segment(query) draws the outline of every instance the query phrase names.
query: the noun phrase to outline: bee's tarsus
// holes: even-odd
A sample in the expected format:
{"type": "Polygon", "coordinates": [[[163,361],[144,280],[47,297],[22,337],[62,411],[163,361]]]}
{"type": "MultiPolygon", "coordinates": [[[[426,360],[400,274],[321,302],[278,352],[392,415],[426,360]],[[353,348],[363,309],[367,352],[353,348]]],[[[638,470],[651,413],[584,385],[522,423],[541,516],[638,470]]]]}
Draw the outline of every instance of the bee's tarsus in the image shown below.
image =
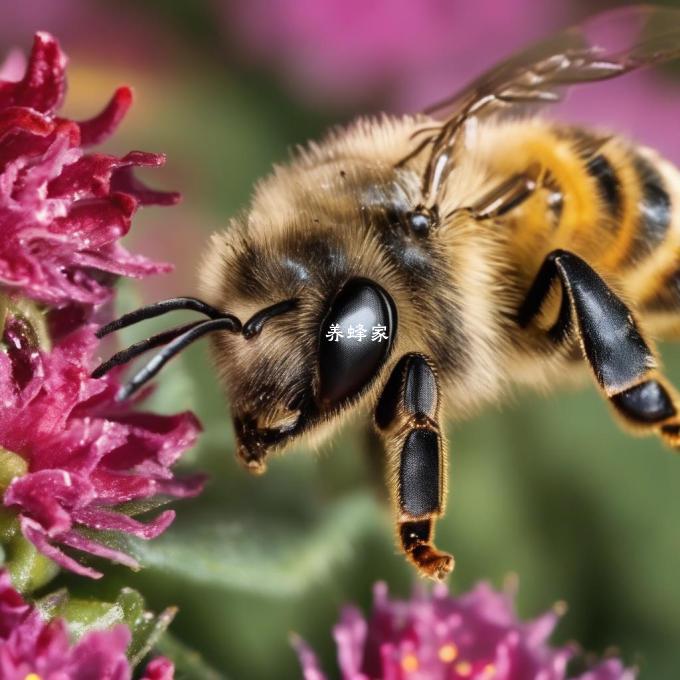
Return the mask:
{"type": "Polygon", "coordinates": [[[414,521],[407,521],[400,524],[399,531],[401,545],[407,557],[414,563],[421,575],[434,580],[442,580],[453,570],[455,562],[453,556],[447,553],[439,551],[432,542],[433,528],[433,519],[428,519],[414,521]]]}

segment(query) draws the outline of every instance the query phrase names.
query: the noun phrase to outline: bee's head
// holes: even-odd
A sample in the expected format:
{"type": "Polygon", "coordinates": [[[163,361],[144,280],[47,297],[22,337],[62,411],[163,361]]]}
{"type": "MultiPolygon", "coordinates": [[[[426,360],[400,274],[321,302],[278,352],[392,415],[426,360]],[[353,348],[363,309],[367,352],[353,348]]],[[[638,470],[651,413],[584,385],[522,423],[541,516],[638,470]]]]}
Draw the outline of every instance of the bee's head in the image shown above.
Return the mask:
{"type": "MultiPolygon", "coordinates": [[[[233,279],[224,303],[210,304],[195,298],[177,298],[160,302],[129,314],[99,330],[99,337],[144,319],[178,309],[189,309],[203,313],[207,318],[159,334],[118,353],[94,371],[95,378],[155,347],[164,346],[121,390],[118,398],[125,399],[155,376],[165,363],[199,337],[210,333],[217,376],[229,397],[237,444],[236,457],[253,473],[263,473],[267,454],[281,450],[302,435],[318,440],[342,414],[347,414],[375,384],[391,352],[397,330],[396,306],[387,291],[375,281],[346,273],[324,281],[312,276],[312,260],[323,256],[318,249],[311,259],[288,257],[288,264],[281,265],[281,257],[266,261],[295,272],[293,276],[271,276],[262,262],[256,262],[259,284],[249,275],[233,279]],[[266,290],[265,281],[272,281],[272,290],[266,290]]],[[[324,262],[315,271],[329,271],[324,262]]],[[[245,274],[242,258],[240,274],[245,274]]]]}
{"type": "Polygon", "coordinates": [[[390,296],[376,283],[358,277],[348,280],[319,306],[303,298],[280,303],[281,313],[269,316],[256,335],[248,336],[249,322],[244,325],[245,335],[216,334],[213,339],[214,356],[223,382],[229,395],[237,443],[237,457],[252,473],[264,472],[266,456],[271,452],[280,451],[300,436],[316,437],[341,413],[356,403],[376,379],[390,353],[396,330],[396,311],[390,296]]]}
{"type": "MultiPolygon", "coordinates": [[[[204,312],[211,320],[152,338],[142,348],[126,350],[102,366],[99,373],[154,346],[167,344],[164,357],[173,356],[194,338],[209,332],[217,377],[228,395],[237,443],[237,457],[253,473],[263,472],[267,454],[280,451],[303,436],[317,443],[343,415],[349,415],[361,401],[374,395],[397,336],[397,305],[393,296],[399,294],[398,305],[405,308],[404,297],[382,243],[367,226],[370,213],[354,200],[360,176],[337,167],[314,170],[306,185],[303,176],[283,183],[276,174],[270,192],[262,188],[249,212],[233,219],[230,230],[214,235],[199,273],[202,301],[194,300],[192,309],[204,312]]],[[[165,361],[152,360],[133,380],[123,397],[154,376],[165,361]]],[[[133,322],[167,310],[168,301],[133,314],[133,322]]],[[[121,327],[119,322],[102,329],[102,334],[121,327]]]]}

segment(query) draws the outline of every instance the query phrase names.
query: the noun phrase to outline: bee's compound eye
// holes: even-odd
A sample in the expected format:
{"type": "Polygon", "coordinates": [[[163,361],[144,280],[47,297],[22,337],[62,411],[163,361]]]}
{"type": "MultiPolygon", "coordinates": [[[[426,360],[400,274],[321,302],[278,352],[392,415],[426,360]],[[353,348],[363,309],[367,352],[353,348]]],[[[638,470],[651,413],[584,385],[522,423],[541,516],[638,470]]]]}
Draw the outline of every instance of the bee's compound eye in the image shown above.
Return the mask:
{"type": "Polygon", "coordinates": [[[397,315],[392,299],[379,285],[365,279],[352,279],[345,284],[333,301],[329,310],[321,325],[319,349],[320,391],[319,397],[322,407],[331,407],[359,394],[364,387],[372,380],[390,352],[397,331],[397,315]]]}

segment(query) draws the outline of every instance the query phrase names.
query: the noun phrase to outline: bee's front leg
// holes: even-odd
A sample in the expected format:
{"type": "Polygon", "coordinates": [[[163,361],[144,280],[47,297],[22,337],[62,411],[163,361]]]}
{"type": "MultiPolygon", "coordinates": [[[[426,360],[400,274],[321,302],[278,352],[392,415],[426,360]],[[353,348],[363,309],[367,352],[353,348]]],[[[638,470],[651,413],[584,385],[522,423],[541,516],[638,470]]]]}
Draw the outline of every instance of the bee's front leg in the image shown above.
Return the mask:
{"type": "Polygon", "coordinates": [[[447,468],[445,446],[439,426],[439,393],[436,376],[430,362],[423,355],[411,353],[401,358],[394,369],[384,389],[375,412],[375,423],[387,449],[387,479],[396,513],[398,537],[401,547],[422,575],[438,580],[443,578],[453,569],[454,561],[451,555],[439,551],[433,544],[435,520],[444,512],[447,468]]]}

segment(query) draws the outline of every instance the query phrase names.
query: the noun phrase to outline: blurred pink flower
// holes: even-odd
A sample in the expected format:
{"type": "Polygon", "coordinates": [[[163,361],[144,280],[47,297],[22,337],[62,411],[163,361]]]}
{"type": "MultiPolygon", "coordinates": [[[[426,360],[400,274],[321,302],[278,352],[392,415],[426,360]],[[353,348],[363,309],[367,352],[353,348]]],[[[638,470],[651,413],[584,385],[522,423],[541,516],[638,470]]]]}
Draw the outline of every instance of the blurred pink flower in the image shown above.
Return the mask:
{"type": "MultiPolygon", "coordinates": [[[[39,611],[27,604],[13,588],[7,573],[3,570],[0,574],[0,677],[4,680],[97,680],[130,680],[133,674],[125,653],[131,638],[129,629],[123,624],[108,630],[90,632],[75,644],[71,644],[66,623],[62,618],[47,622],[42,619],[39,611]]],[[[149,664],[142,680],[172,680],[174,671],[172,665],[167,659],[157,658],[149,664]]]]}
{"type": "Polygon", "coordinates": [[[279,71],[310,99],[354,105],[358,99],[378,104],[383,100],[402,107],[422,106],[451,92],[502,56],[560,24],[565,15],[558,7],[529,0],[458,2],[447,0],[380,0],[369,2],[358,0],[332,0],[325,2],[310,0],[252,0],[248,2],[214,0],[222,14],[229,43],[235,43],[245,53],[279,71]]]}
{"type": "Polygon", "coordinates": [[[115,130],[131,104],[131,89],[120,87],[103,111],[89,121],[77,122],[59,117],[57,113],[65,94],[65,57],[55,39],[46,33],[37,33],[23,79],[15,80],[16,60],[7,62],[4,76],[0,73],[0,284],[31,298],[55,305],[71,302],[90,304],[100,303],[110,296],[111,275],[142,276],[168,270],[168,265],[152,263],[144,257],[129,254],[117,241],[129,231],[132,216],[140,205],[176,203],[178,194],[151,191],[133,178],[132,167],[163,165],[164,155],[134,151],[121,158],[103,154],[85,154],[84,148],[101,142],[115,130]]]}
{"type": "MultiPolygon", "coordinates": [[[[409,601],[390,601],[385,583],[377,583],[374,593],[374,612],[368,623],[355,607],[345,607],[334,634],[338,649],[338,662],[343,680],[511,680],[537,678],[544,680],[565,680],[567,664],[574,652],[569,648],[552,648],[546,643],[558,620],[558,615],[554,610],[526,624],[518,620],[511,595],[494,591],[486,584],[480,583],[470,592],[458,597],[450,597],[444,585],[435,586],[432,596],[419,592],[409,601]]],[[[610,658],[576,680],[634,680],[635,672],[624,668],[618,660],[610,658]]],[[[302,640],[294,639],[306,680],[326,680],[314,654],[302,640]]]]}
{"type": "MultiPolygon", "coordinates": [[[[413,112],[453,94],[490,67],[533,42],[584,19],[583,8],[565,3],[539,3],[529,0],[454,2],[447,0],[381,0],[369,3],[358,0],[332,0],[320,3],[313,0],[253,0],[246,2],[214,0],[219,7],[230,44],[236,44],[240,51],[281,74],[297,92],[315,103],[333,102],[354,108],[361,104],[392,110],[413,112]]],[[[572,88],[565,104],[556,109],[545,109],[547,115],[616,132],[656,148],[672,160],[680,163],[680,137],[674,131],[680,105],[680,88],[676,79],[664,78],[649,70],[606,82],[572,88]]],[[[608,41],[606,17],[599,25],[598,33],[608,41]]],[[[599,10],[591,4],[591,15],[599,10]]]]}
{"type": "Polygon", "coordinates": [[[141,680],[173,680],[174,676],[174,666],[171,661],[163,657],[158,657],[150,662],[146,668],[145,674],[141,680]]]}
{"type": "Polygon", "coordinates": [[[25,325],[11,316],[4,331],[8,353],[0,352],[0,446],[24,459],[27,464],[27,474],[15,477],[4,494],[4,505],[18,511],[22,532],[41,552],[63,567],[97,579],[101,573],[79,563],[60,549],[60,545],[136,567],[134,558],[93,539],[92,531],[118,531],[149,540],[161,534],[174,519],[175,511],[167,510],[143,524],[116,509],[119,504],[146,499],[195,496],[202,489],[202,479],[196,477],[180,480],[173,475],[171,467],[196,438],[200,426],[191,413],[166,416],[133,411],[113,401],[119,385],[114,374],[102,379],[89,378],[93,365],[91,358],[97,342],[90,327],[85,326],[64,338],[48,353],[37,351],[25,325]]]}

